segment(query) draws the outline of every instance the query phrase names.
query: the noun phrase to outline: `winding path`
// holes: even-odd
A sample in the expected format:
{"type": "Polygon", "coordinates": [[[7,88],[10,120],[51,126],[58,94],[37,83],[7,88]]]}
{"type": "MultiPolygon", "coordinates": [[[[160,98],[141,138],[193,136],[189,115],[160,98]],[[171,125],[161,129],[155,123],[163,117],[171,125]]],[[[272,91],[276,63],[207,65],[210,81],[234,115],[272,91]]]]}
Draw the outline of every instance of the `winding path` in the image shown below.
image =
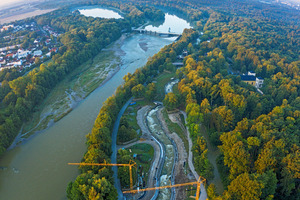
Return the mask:
{"type": "MultiPolygon", "coordinates": [[[[126,109],[130,103],[132,101],[133,97],[127,101],[121,109],[114,124],[114,125],[112,133],[112,150],[111,163],[117,163],[117,159],[116,161],[117,155],[117,144],[116,146],[117,139],[117,135],[120,122],[120,120],[126,109]]],[[[121,189],[121,185],[117,175],[118,174],[117,172],[118,170],[116,166],[112,167],[113,172],[114,184],[114,185],[117,190],[118,194],[118,199],[120,200],[124,199],[124,197],[121,189]]]]}

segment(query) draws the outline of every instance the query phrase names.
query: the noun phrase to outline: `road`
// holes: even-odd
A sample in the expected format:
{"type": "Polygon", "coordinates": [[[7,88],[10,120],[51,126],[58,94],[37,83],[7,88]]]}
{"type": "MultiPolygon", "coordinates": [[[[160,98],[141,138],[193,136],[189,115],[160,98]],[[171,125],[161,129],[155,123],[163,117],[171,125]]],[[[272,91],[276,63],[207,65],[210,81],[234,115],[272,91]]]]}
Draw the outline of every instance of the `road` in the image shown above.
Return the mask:
{"type": "MultiPolygon", "coordinates": [[[[112,133],[112,150],[111,163],[117,163],[117,159],[116,161],[117,155],[117,144],[116,146],[117,139],[117,135],[121,117],[130,103],[132,101],[133,97],[127,101],[121,109],[114,124],[113,130],[112,133]]],[[[118,179],[117,172],[118,170],[116,166],[114,166],[113,168],[112,166],[114,182],[114,186],[116,187],[118,194],[118,200],[123,200],[124,198],[121,188],[120,180],[118,179]]]]}

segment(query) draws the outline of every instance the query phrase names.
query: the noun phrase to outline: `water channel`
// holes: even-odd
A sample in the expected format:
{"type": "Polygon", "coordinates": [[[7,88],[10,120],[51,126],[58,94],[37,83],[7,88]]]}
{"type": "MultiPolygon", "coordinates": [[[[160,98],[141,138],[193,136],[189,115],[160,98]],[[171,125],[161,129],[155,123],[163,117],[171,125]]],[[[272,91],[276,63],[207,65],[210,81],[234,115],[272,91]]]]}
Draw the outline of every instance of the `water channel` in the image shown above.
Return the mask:
{"type": "MultiPolygon", "coordinates": [[[[160,186],[163,186],[170,185],[170,179],[174,161],[174,149],[171,142],[164,131],[160,125],[159,119],[157,118],[157,114],[159,107],[154,108],[156,109],[150,111],[147,117],[147,119],[148,125],[152,134],[153,135],[163,143],[165,150],[166,154],[164,158],[164,165],[162,169],[162,173],[160,177],[160,186]]],[[[164,190],[160,190],[160,192],[157,199],[166,200],[170,199],[171,195],[171,191],[168,189],[162,189],[164,190]]]]}
{"type": "MultiPolygon", "coordinates": [[[[85,135],[90,132],[103,102],[114,93],[116,89],[123,81],[122,77],[129,72],[132,73],[138,68],[142,66],[146,63],[148,58],[156,53],[164,46],[174,41],[169,38],[163,38],[146,35],[134,35],[125,39],[121,46],[123,53],[120,57],[121,58],[120,69],[110,80],[90,94],[87,98],[80,102],[75,109],[62,119],[47,129],[40,132],[18,146],[4,154],[0,161],[0,199],[19,200],[33,200],[37,199],[50,200],[54,200],[66,199],[66,188],[68,183],[76,178],[78,171],[76,167],[67,165],[68,162],[79,162],[86,150],[85,142],[86,140],[85,135]]],[[[171,23],[178,25],[174,17],[171,23]]],[[[183,29],[188,27],[181,27],[183,29]]]]}

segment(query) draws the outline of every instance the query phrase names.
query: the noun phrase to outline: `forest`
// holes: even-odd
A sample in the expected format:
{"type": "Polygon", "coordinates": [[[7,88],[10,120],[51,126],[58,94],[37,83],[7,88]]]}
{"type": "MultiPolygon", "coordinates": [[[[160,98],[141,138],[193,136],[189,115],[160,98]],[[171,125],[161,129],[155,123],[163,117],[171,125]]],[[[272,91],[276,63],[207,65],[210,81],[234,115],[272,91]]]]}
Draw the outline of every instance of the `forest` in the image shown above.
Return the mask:
{"type": "MultiPolygon", "coordinates": [[[[300,198],[300,130],[299,111],[300,107],[299,56],[300,51],[298,22],[294,18],[300,14],[294,13],[280,17],[286,10],[266,16],[261,12],[254,13],[260,7],[252,8],[247,8],[247,3],[243,1],[229,8],[228,1],[220,3],[226,7],[220,12],[220,4],[203,1],[169,1],[165,2],[153,1],[156,6],[170,7],[183,13],[196,24],[195,30],[185,30],[181,39],[177,42],[167,46],[154,56],[143,68],[139,69],[133,74],[129,74],[124,77],[125,83],[119,87],[115,95],[109,98],[104,104],[97,118],[93,130],[87,137],[88,150],[84,157],[83,162],[95,162],[109,161],[111,152],[106,150],[111,146],[106,146],[110,141],[110,134],[114,120],[122,104],[133,95],[138,95],[138,85],[149,84],[156,75],[171,65],[170,64],[183,49],[187,49],[190,55],[184,59],[184,67],[176,70],[177,75],[180,80],[178,87],[180,95],[170,93],[164,98],[164,103],[168,109],[180,108],[184,107],[188,115],[187,125],[192,135],[194,146],[193,150],[195,165],[199,174],[212,179],[211,166],[207,160],[207,147],[206,142],[201,133],[201,126],[205,126],[209,136],[209,141],[222,151],[217,160],[225,191],[221,194],[217,194],[214,184],[206,185],[209,199],[288,199],[295,200],[300,198]],[[263,95],[257,92],[255,87],[248,85],[242,81],[239,74],[246,73],[251,70],[265,79],[262,89],[263,95]],[[242,9],[236,10],[239,4],[243,4],[242,9]],[[196,43],[197,38],[201,39],[201,43],[196,43]],[[208,8],[202,5],[212,5],[208,8]]],[[[97,195],[101,199],[109,199],[106,192],[93,181],[89,182],[91,176],[95,177],[106,168],[93,168],[84,167],[81,174],[75,181],[70,183],[67,191],[69,199],[91,199],[97,195]]],[[[111,182],[111,176],[103,177],[111,182]]],[[[140,5],[149,1],[139,1],[140,5]]],[[[111,191],[115,191],[113,187],[109,187],[111,191]]],[[[140,91],[144,90],[149,91],[144,87],[140,91]]]]}

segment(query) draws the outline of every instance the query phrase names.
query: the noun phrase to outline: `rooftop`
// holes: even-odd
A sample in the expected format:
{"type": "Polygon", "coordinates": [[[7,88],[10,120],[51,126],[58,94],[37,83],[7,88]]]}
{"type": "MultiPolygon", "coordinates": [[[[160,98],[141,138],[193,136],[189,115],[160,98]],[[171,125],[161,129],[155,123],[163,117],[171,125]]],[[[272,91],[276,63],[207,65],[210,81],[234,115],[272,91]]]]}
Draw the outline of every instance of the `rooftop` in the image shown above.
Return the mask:
{"type": "Polygon", "coordinates": [[[256,77],[255,76],[247,75],[241,75],[241,80],[244,81],[256,81],[256,77]]]}

